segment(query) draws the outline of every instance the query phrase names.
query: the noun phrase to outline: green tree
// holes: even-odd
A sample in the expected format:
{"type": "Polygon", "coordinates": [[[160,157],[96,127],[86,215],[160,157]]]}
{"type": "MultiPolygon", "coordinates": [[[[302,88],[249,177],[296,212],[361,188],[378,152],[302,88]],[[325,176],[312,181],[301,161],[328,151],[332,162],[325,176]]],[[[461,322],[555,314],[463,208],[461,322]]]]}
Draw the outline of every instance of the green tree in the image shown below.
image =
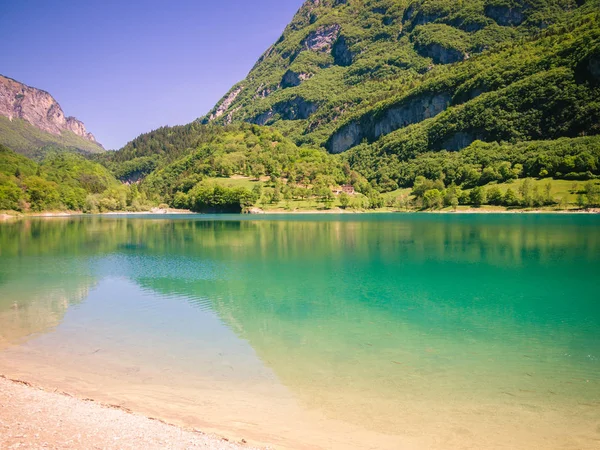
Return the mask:
{"type": "Polygon", "coordinates": [[[368,196],[368,201],[370,210],[371,209],[375,209],[382,208],[384,204],[384,200],[380,193],[376,192],[377,191],[372,191],[368,196]]]}
{"type": "Polygon", "coordinates": [[[424,193],[423,200],[423,207],[426,209],[440,209],[443,205],[443,197],[441,192],[437,189],[428,190],[424,193]]]}
{"type": "Polygon", "coordinates": [[[553,183],[549,182],[545,184],[544,189],[545,194],[544,203],[548,205],[555,203],[553,198],[552,197],[552,184],[553,183]]]}
{"type": "Polygon", "coordinates": [[[189,209],[189,198],[187,194],[183,192],[177,192],[174,198],[173,202],[173,206],[178,209],[189,209]]]}
{"type": "Polygon", "coordinates": [[[587,199],[586,206],[589,207],[594,207],[600,205],[600,186],[592,181],[588,181],[584,186],[584,191],[587,199]]]}
{"type": "Polygon", "coordinates": [[[253,194],[257,199],[261,197],[262,193],[262,186],[259,181],[253,186],[252,190],[253,194]]]}
{"type": "Polygon", "coordinates": [[[23,183],[27,197],[27,201],[31,204],[31,210],[38,211],[57,209],[61,208],[59,191],[56,183],[47,181],[38,176],[32,176],[24,179],[23,183]]]}
{"type": "Polygon", "coordinates": [[[453,196],[451,202],[451,206],[454,211],[456,211],[459,205],[459,199],[455,196],[453,196]]]}
{"type": "Polygon", "coordinates": [[[23,197],[23,191],[14,183],[8,180],[2,180],[2,175],[0,175],[0,210],[20,210],[20,201],[23,197]]]}
{"type": "Polygon", "coordinates": [[[342,209],[346,209],[349,206],[350,202],[350,196],[345,192],[341,192],[339,195],[338,200],[339,198],[340,205],[342,209]]]}
{"type": "Polygon", "coordinates": [[[281,189],[278,183],[273,190],[273,194],[271,200],[272,203],[277,204],[281,201],[281,189]]]}
{"type": "Polygon", "coordinates": [[[532,193],[532,184],[530,179],[524,179],[519,189],[522,200],[522,205],[526,207],[532,207],[534,203],[534,199],[532,193]]]}
{"type": "Polygon", "coordinates": [[[480,206],[486,203],[486,192],[485,188],[484,188],[480,186],[473,188],[470,193],[470,200],[472,205],[476,206],[480,206]]]}
{"type": "Polygon", "coordinates": [[[504,195],[503,202],[504,206],[511,207],[519,205],[519,200],[515,192],[510,188],[508,188],[504,195]]]}
{"type": "Polygon", "coordinates": [[[538,186],[537,185],[533,187],[533,192],[532,196],[533,200],[533,205],[537,207],[544,205],[544,198],[542,194],[541,194],[538,186]]]}
{"type": "Polygon", "coordinates": [[[499,187],[495,186],[493,186],[488,190],[487,195],[487,200],[490,205],[502,205],[504,202],[504,197],[499,187]]]}

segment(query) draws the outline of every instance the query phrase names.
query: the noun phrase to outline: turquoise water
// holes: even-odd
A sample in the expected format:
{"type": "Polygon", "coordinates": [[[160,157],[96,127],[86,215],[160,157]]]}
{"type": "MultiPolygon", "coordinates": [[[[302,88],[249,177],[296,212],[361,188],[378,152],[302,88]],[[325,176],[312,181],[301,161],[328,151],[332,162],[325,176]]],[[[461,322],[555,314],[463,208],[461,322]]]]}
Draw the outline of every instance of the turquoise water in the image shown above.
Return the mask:
{"type": "MultiPolygon", "coordinates": [[[[532,448],[532,444],[555,448],[595,448],[600,442],[600,216],[586,215],[391,215],[279,216],[78,217],[63,219],[33,219],[0,225],[0,370],[89,393],[101,390],[116,399],[130,382],[143,386],[123,400],[144,406],[144,383],[152,393],[168,386],[173,397],[196,387],[222,406],[233,405],[239,416],[203,419],[216,429],[239,430],[282,446],[315,448],[308,436],[333,436],[325,448],[532,448]],[[277,410],[278,406],[310,417],[290,431],[265,412],[257,418],[227,391],[252,394],[248,402],[277,410]],[[76,379],[95,380],[83,388],[76,379]]],[[[194,415],[221,414],[196,401],[194,415]]],[[[178,412],[165,406],[165,417],[178,412]]],[[[153,413],[162,414],[155,401],[153,413]]]]}

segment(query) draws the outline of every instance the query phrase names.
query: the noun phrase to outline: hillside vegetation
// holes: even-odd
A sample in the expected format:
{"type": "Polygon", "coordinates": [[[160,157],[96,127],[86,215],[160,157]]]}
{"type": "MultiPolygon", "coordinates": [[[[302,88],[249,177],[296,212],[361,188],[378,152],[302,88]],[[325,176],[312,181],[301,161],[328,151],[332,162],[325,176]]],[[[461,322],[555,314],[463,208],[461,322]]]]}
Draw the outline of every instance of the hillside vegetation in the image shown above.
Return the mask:
{"type": "MultiPolygon", "coordinates": [[[[243,211],[258,205],[264,209],[307,209],[340,207],[358,209],[431,209],[490,206],[509,208],[585,208],[599,205],[600,153],[600,0],[307,0],[277,42],[263,54],[246,79],[235,85],[208,115],[188,125],[162,128],[140,136],[118,151],[91,156],[90,171],[98,171],[98,162],[111,172],[103,190],[81,186],[86,192],[84,209],[137,208],[142,204],[167,204],[196,211],[243,211]],[[115,194],[117,180],[123,183],[121,197],[115,194]]],[[[80,187],[81,176],[62,179],[50,176],[60,158],[76,158],[55,153],[39,165],[48,182],[80,187]]],[[[27,195],[27,186],[8,173],[5,177],[27,195]]]]}
{"type": "Polygon", "coordinates": [[[477,139],[490,141],[542,139],[598,133],[599,114],[598,93],[600,49],[597,0],[578,3],[568,0],[475,0],[456,2],[445,0],[356,0],[306,1],[276,44],[264,54],[245,80],[236,85],[203,121],[225,123],[244,121],[275,126],[299,144],[323,145],[332,153],[344,152],[366,141],[373,142],[398,130],[406,130],[388,139],[385,149],[406,156],[428,149],[459,150],[477,139]]]}
{"type": "Polygon", "coordinates": [[[47,154],[57,150],[62,151],[67,151],[84,155],[89,154],[101,153],[105,151],[99,144],[90,141],[69,131],[65,131],[58,135],[53,134],[43,131],[27,122],[17,118],[10,120],[6,117],[0,116],[0,144],[12,149],[23,155],[39,161],[47,154]]]}
{"type": "Polygon", "coordinates": [[[573,203],[578,194],[586,197],[579,204],[595,205],[595,182],[589,184],[589,194],[583,186],[600,175],[600,33],[599,1],[523,0],[479,0],[452,2],[445,0],[312,0],[305,3],[279,39],[259,60],[246,79],[236,85],[202,121],[182,127],[163,128],[141,136],[117,153],[100,157],[122,180],[142,180],[141,189],[174,205],[194,207],[194,186],[214,187],[214,179],[242,176],[257,180],[268,178],[263,194],[258,187],[252,197],[243,197],[245,206],[255,200],[264,207],[299,202],[322,202],[324,206],[342,204],[328,193],[338,185],[351,184],[358,194],[350,201],[358,208],[378,208],[384,205],[423,208],[490,203],[483,191],[492,189],[491,204],[525,207],[573,203]],[[500,202],[494,185],[514,183],[522,179],[570,180],[580,182],[578,190],[558,198],[551,188],[543,201],[517,186],[500,202]]]}
{"type": "Polygon", "coordinates": [[[143,210],[149,207],[144,194],[139,193],[137,186],[130,187],[123,185],[103,166],[74,153],[53,151],[47,154],[41,163],[36,162],[11,150],[0,144],[0,211],[5,210],[32,212],[63,210],[94,212],[120,210],[143,210]]]}

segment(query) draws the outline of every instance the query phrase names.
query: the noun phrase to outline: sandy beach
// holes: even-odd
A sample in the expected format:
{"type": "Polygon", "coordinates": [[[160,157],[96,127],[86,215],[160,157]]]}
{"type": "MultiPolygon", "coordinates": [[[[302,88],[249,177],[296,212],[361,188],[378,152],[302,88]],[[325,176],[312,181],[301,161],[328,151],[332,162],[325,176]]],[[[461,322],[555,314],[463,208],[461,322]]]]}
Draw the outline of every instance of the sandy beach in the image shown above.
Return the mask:
{"type": "Polygon", "coordinates": [[[213,435],[208,435],[199,431],[182,429],[157,420],[139,416],[122,409],[96,403],[90,400],[81,400],[60,392],[48,392],[23,382],[15,381],[0,377],[0,448],[5,449],[143,449],[206,449],[219,450],[252,449],[242,443],[233,443],[213,435]]]}

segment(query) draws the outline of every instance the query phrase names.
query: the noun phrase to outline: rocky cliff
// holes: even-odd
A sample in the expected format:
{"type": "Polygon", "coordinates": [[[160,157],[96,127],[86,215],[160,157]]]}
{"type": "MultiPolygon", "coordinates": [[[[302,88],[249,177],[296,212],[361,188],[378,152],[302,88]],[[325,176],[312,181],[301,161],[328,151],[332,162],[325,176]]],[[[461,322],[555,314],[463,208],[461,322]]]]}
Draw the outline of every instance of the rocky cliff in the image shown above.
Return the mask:
{"type": "MultiPolygon", "coordinates": [[[[85,151],[99,151],[103,150],[102,146],[98,143],[93,135],[87,131],[84,124],[74,117],[66,117],[58,102],[48,92],[28,86],[10,78],[0,75],[0,115],[6,118],[11,122],[21,120],[31,125],[42,132],[56,136],[55,143],[60,145],[64,134],[71,141],[76,140],[70,133],[81,139],[81,145],[73,145],[85,151]]],[[[4,136],[0,136],[0,140],[6,137],[6,132],[3,127],[4,136]]],[[[53,139],[48,137],[47,141],[52,143],[53,139]]]]}
{"type": "Polygon", "coordinates": [[[43,131],[58,135],[65,131],[69,131],[92,142],[96,143],[95,137],[87,131],[83,123],[74,117],[66,117],[60,105],[49,93],[29,86],[4,76],[0,75],[0,114],[11,119],[16,118],[23,119],[43,131]]]}

